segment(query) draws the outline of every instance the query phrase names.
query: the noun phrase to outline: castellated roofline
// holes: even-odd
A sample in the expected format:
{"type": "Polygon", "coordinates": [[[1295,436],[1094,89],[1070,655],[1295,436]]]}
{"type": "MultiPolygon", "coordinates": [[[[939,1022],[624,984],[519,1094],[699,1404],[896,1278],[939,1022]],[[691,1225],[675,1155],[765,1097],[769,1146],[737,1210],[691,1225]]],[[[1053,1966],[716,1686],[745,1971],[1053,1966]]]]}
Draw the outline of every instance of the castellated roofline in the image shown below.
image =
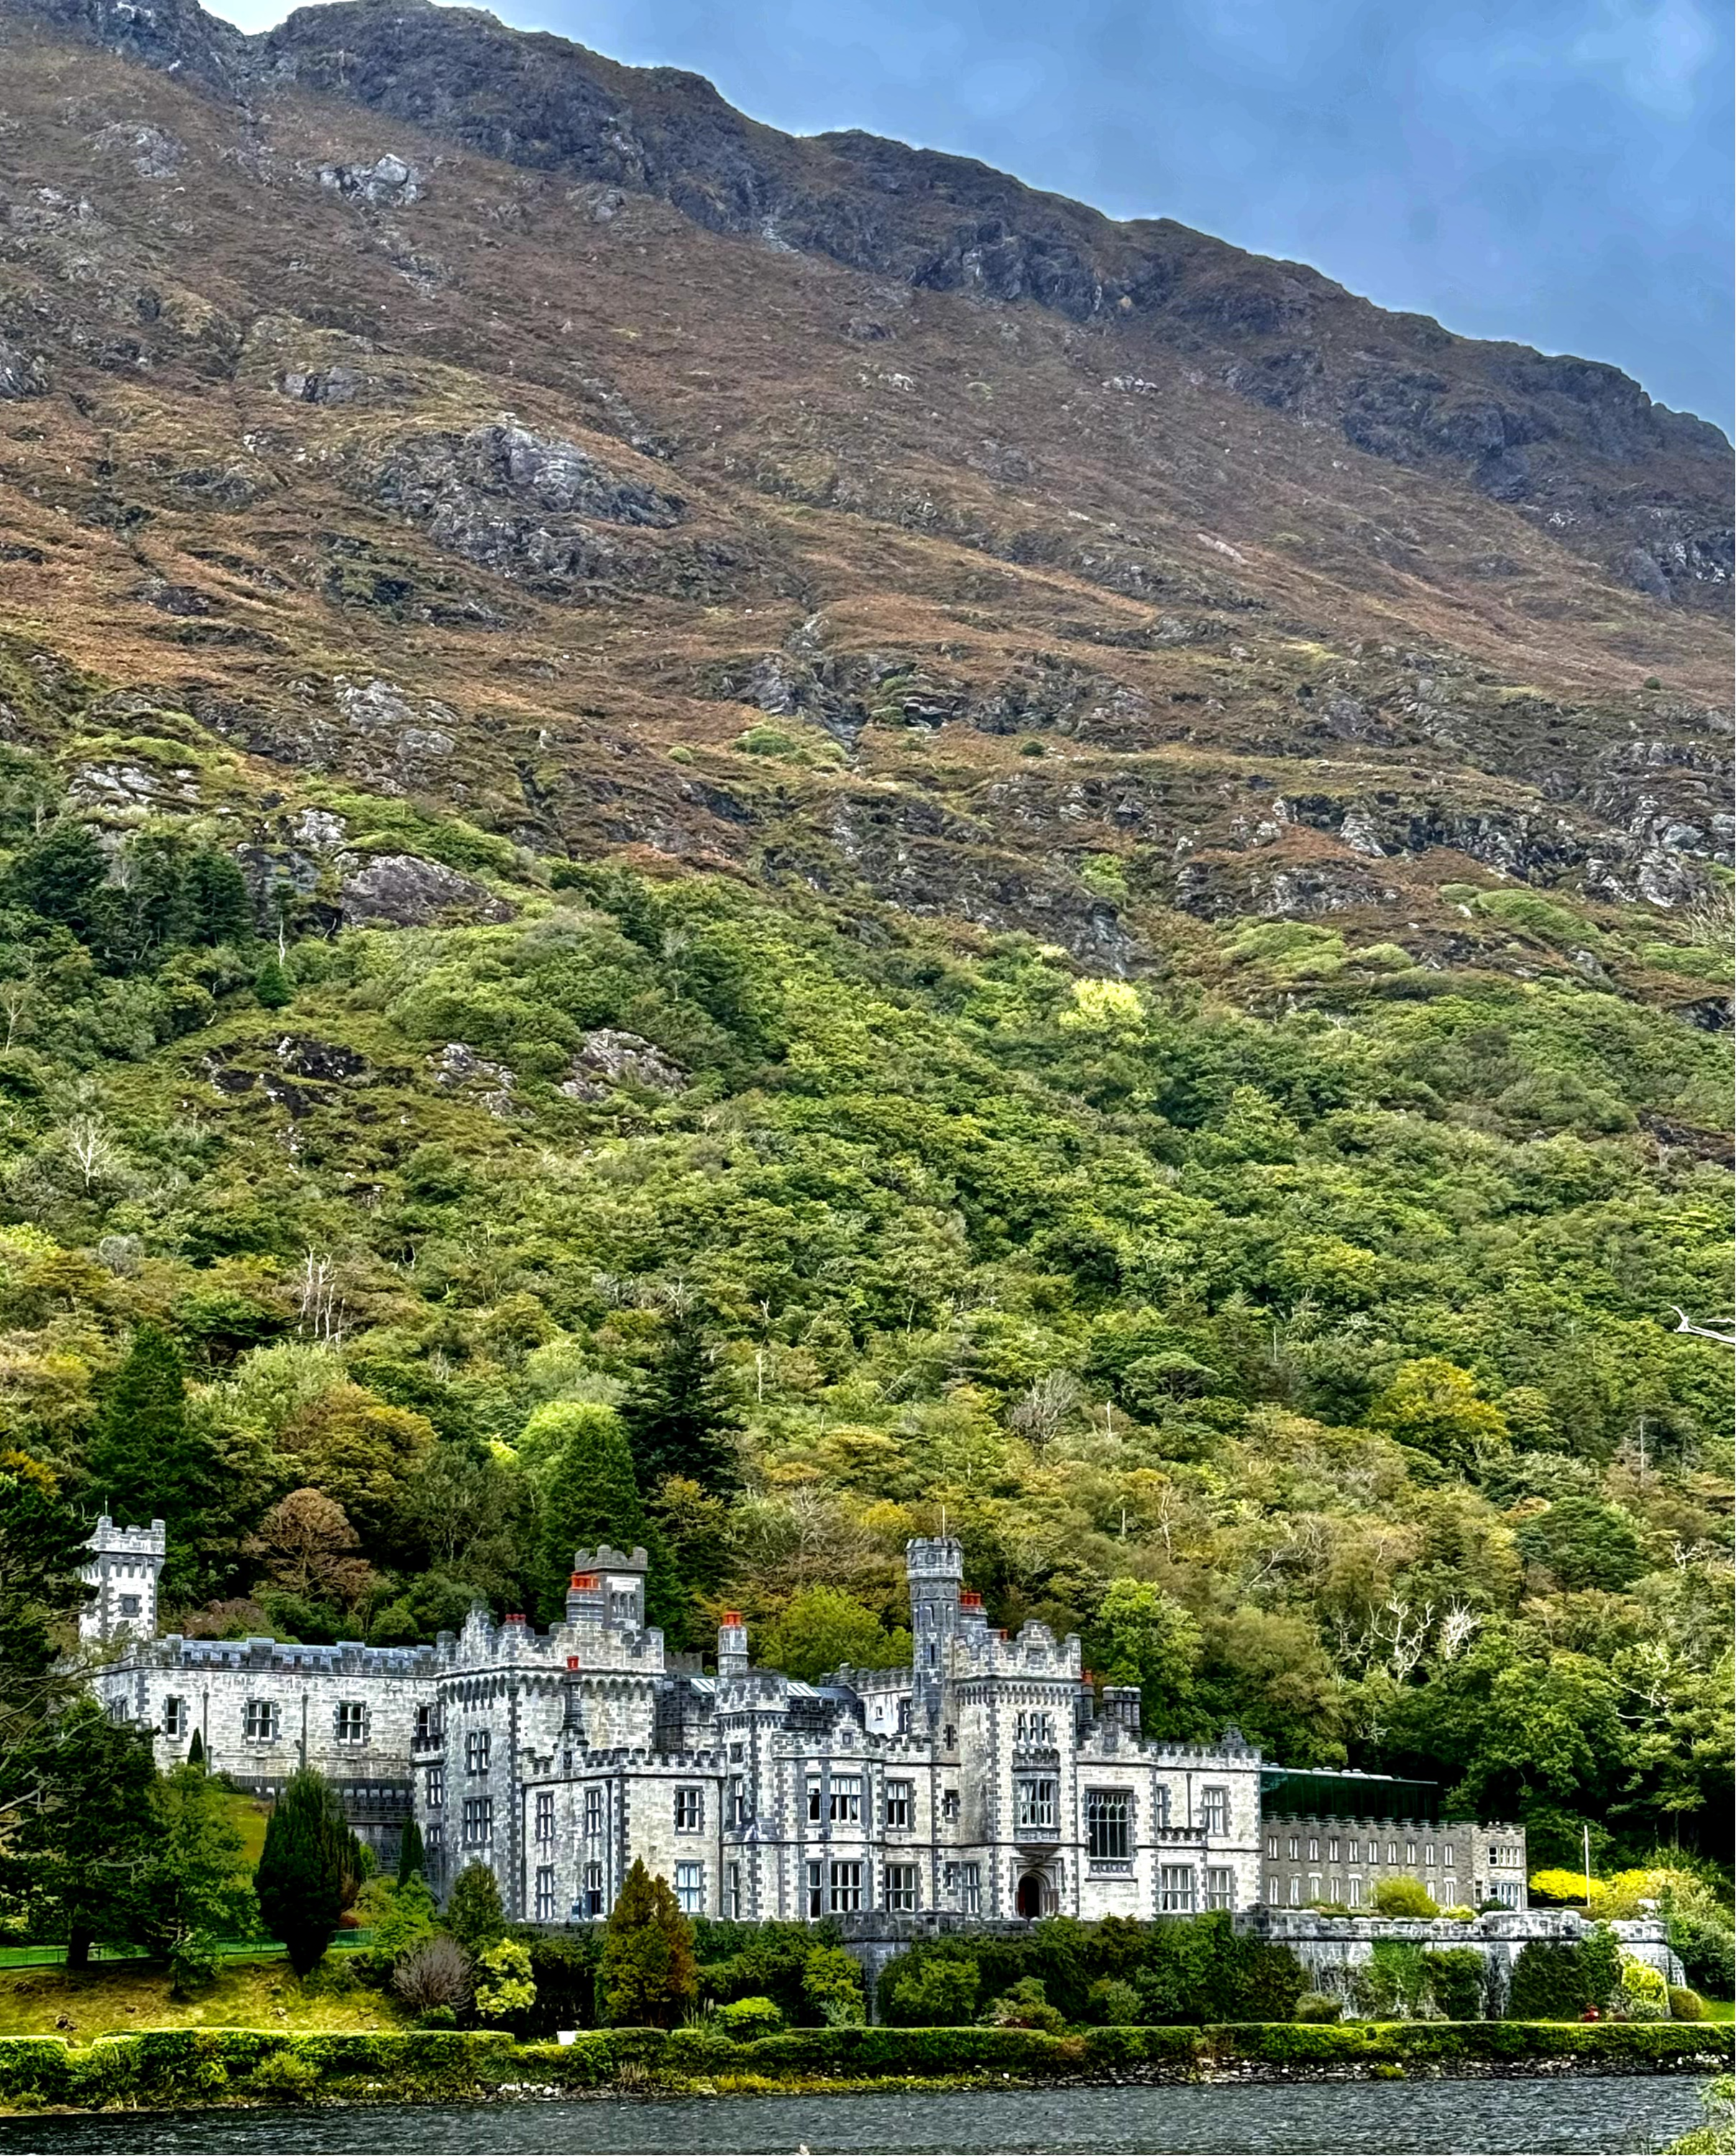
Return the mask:
{"type": "Polygon", "coordinates": [[[648,1570],[648,1553],[643,1546],[635,1546],[629,1553],[603,1543],[594,1551],[582,1548],[575,1552],[573,1568],[575,1573],[611,1572],[637,1572],[642,1573],[648,1570]]]}
{"type": "Polygon", "coordinates": [[[148,1526],[120,1527],[106,1512],[100,1517],[87,1546],[94,1553],[165,1558],[167,1544],[166,1522],[162,1517],[153,1518],[148,1526]]]}

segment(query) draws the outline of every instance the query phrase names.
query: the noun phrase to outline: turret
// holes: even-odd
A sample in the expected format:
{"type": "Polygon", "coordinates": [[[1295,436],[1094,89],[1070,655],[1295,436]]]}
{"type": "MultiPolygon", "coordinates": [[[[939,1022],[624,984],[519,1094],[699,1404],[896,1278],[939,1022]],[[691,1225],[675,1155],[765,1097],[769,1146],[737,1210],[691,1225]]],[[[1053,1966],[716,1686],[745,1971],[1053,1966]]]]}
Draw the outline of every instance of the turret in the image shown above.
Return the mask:
{"type": "Polygon", "coordinates": [[[912,1613],[914,1666],[918,1675],[938,1674],[943,1658],[942,1645],[958,1630],[963,1567],[963,1545],[952,1537],[918,1538],[907,1543],[906,1556],[912,1613]]]}
{"type": "Polygon", "coordinates": [[[148,1640],[157,1635],[158,1612],[158,1583],[166,1558],[166,1524],[161,1518],[154,1519],[148,1527],[120,1527],[104,1512],[88,1545],[93,1555],[81,1569],[81,1578],[96,1590],[80,1614],[80,1638],[85,1645],[105,1645],[126,1635],[148,1640]]]}
{"type": "Polygon", "coordinates": [[[642,1630],[645,1624],[645,1578],[648,1568],[647,1550],[637,1545],[629,1553],[603,1544],[593,1553],[583,1548],[574,1553],[574,1579],[595,1575],[596,1587],[583,1590],[569,1589],[569,1611],[574,1594],[583,1593],[588,1608],[578,1621],[583,1621],[593,1594],[600,1594],[600,1621],[609,1627],[632,1630],[642,1630]]]}
{"type": "Polygon", "coordinates": [[[718,1629],[716,1667],[718,1677],[746,1675],[749,1668],[747,1630],[739,1612],[728,1610],[724,1612],[718,1629]]]}

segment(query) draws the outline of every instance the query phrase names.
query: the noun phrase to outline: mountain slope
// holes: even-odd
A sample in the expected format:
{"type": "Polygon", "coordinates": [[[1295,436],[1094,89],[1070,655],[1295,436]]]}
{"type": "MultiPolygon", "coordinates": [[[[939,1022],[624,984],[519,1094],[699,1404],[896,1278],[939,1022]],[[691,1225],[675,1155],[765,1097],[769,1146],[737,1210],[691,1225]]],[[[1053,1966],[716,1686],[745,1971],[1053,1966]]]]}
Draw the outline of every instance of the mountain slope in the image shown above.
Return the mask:
{"type": "Polygon", "coordinates": [[[1636,1856],[1662,1834],[1728,1855],[1728,1367],[1674,1325],[1728,1291],[1728,450],[1608,371],[1466,341],[1169,225],[1121,227],[974,167],[853,136],[796,143],[741,119],[688,76],[634,71],[459,10],[346,5],[245,40],[193,8],[0,4],[0,1448],[42,1464],[80,1498],[170,1514],[178,1622],[207,1632],[421,1638],[481,1594],[502,1610],[537,1608],[561,1478],[608,1415],[635,1442],[672,1635],[696,1647],[727,1604],[789,1639],[839,1614],[871,1644],[896,1607],[901,1541],[948,1519],[995,1613],[1084,1630],[1095,1668],[1146,1680],[1153,1727],[1185,1736],[1234,1719],[1281,1755],[1436,1775],[1492,1817],[1524,1811],[1539,1861],[1577,1852],[1584,1820],[1636,1856]],[[150,1322],[186,1361],[187,1412],[117,1445],[104,1404],[150,1322]],[[295,1554],[285,1496],[314,1487],[343,1512],[324,1547],[295,1554]]]}

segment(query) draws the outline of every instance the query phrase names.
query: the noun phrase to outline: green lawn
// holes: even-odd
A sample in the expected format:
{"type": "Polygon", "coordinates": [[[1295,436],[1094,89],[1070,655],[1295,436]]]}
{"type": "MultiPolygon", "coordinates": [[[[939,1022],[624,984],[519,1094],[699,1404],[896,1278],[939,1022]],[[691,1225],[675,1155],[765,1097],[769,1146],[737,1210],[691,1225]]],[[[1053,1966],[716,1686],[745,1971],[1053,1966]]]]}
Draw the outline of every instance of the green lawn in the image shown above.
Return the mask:
{"type": "Polygon", "coordinates": [[[393,2030],[406,2025],[386,1998],[354,1981],[346,1971],[317,1971],[306,1986],[296,1979],[285,1958],[226,1960],[212,1986],[193,2002],[172,2000],[167,1973],[161,1964],[134,1961],[100,1964],[75,1973],[59,1966],[0,1971],[0,2035],[63,2035],[74,2044],[145,2028],[239,2027],[289,2032],[393,2030]]]}
{"type": "Polygon", "coordinates": [[[1730,2022],[1736,2019],[1736,2002],[1709,1999],[1704,2000],[1706,2019],[1724,2022],[1730,2022]]]}

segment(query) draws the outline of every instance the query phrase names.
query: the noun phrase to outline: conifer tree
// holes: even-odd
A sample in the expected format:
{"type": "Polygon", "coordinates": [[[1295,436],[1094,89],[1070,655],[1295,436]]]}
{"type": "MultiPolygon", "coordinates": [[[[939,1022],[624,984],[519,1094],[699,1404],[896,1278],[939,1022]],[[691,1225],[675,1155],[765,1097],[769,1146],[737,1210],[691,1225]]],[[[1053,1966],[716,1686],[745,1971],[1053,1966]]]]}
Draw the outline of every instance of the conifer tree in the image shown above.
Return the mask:
{"type": "Polygon", "coordinates": [[[683,1476],[709,1490],[729,1487],[735,1481],[733,1456],[727,1434],[736,1421],[733,1408],[716,1373],[713,1354],[697,1313],[686,1306],[675,1308],[667,1320],[661,1349],[624,1409],[639,1486],[645,1493],[655,1493],[668,1476],[683,1476]]]}
{"type": "Polygon", "coordinates": [[[402,1888],[413,1876],[423,1874],[425,1867],[425,1853],[423,1836],[418,1823],[413,1819],[407,1822],[402,1837],[397,1874],[397,1884],[402,1888]]]}
{"type": "Polygon", "coordinates": [[[347,1897],[352,1896],[362,1869],[359,1846],[344,1817],[337,1796],[318,1771],[304,1768],[286,1783],[272,1810],[254,1881],[262,1918],[268,1931],[283,1942],[295,1974],[305,1978],[317,1964],[336,1931],[347,1897]]]}
{"type": "Polygon", "coordinates": [[[278,957],[273,955],[267,957],[255,980],[254,991],[257,1000],[265,1009],[275,1010],[286,1008],[293,999],[293,989],[285,969],[278,957]]]}
{"type": "Polygon", "coordinates": [[[137,1327],[129,1353],[109,1386],[86,1464],[91,1491],[118,1520],[146,1520],[160,1516],[169,1523],[172,1553],[176,1532],[202,1513],[211,1499],[214,1463],[211,1447],[194,1429],[188,1415],[184,1362],[173,1338],[148,1320],[137,1327]]]}
{"type": "Polygon", "coordinates": [[[203,1769],[205,1765],[205,1753],[202,1732],[196,1727],[193,1733],[187,1753],[186,1763],[189,1766],[203,1769]]]}
{"type": "Polygon", "coordinates": [[[665,1879],[649,1873],[641,1858],[634,1861],[606,1922],[600,1978],[606,2019],[615,2025],[669,2026],[694,1999],[697,1985],[693,1928],[680,1908],[665,1879]]]}
{"type": "Polygon", "coordinates": [[[245,879],[238,864],[229,856],[208,847],[195,851],[187,869],[187,895],[195,940],[206,944],[242,943],[250,940],[254,933],[253,911],[245,879]]]}
{"type": "Polygon", "coordinates": [[[543,1423],[558,1411],[569,1425],[565,1442],[543,1481],[541,1507],[540,1599],[544,1621],[557,1622],[564,1615],[566,1592],[576,1549],[608,1543],[625,1549],[647,1544],[647,1520],[624,1429],[613,1409],[590,1404],[563,1404],[560,1409],[538,1411],[543,1423]]]}
{"type": "Polygon", "coordinates": [[[474,1958],[506,1934],[506,1919],[498,1886],[493,1873],[482,1864],[471,1863],[459,1875],[444,1914],[444,1928],[474,1958]]]}

